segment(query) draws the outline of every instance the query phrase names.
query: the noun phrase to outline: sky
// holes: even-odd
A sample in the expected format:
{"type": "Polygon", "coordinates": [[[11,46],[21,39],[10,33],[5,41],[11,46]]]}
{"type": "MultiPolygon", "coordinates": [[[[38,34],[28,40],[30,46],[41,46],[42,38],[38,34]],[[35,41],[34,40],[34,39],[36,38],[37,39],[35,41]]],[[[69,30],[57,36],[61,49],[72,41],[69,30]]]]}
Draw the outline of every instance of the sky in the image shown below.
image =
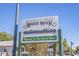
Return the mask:
{"type": "MultiPolygon", "coordinates": [[[[22,31],[22,22],[24,19],[33,18],[47,16],[58,16],[59,17],[58,21],[59,19],[59,28],[61,28],[62,32],[62,37],[66,39],[70,42],[71,40],[74,44],[74,46],[79,45],[79,4],[74,4],[76,3],[72,4],[65,3],[64,5],[64,3],[60,4],[53,3],[47,4],[40,4],[42,3],[38,4],[31,4],[25,3],[27,4],[20,4],[19,10],[20,9],[19,17],[18,32],[21,31],[22,31]]],[[[10,34],[13,34],[14,32],[15,17],[16,11],[16,4],[11,3],[9,4],[5,3],[7,4],[0,4],[0,32],[6,32],[10,34]]]]}

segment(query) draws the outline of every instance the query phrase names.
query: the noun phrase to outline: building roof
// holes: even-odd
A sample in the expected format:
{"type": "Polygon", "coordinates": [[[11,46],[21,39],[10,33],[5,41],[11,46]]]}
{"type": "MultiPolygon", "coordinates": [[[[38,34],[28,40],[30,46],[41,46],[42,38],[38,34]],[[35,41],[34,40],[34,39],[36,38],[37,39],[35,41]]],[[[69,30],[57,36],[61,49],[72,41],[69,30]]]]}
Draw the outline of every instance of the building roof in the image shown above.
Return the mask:
{"type": "Polygon", "coordinates": [[[13,45],[13,41],[0,41],[0,46],[12,46],[13,45]]]}

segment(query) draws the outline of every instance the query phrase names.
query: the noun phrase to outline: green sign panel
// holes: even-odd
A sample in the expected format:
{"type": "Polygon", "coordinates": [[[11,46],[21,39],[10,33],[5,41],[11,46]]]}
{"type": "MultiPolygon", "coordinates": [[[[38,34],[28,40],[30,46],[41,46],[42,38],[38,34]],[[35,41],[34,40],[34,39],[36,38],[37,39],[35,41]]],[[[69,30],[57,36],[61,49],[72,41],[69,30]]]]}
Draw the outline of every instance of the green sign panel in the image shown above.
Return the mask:
{"type": "Polygon", "coordinates": [[[23,41],[40,41],[51,40],[56,40],[58,38],[55,36],[41,36],[37,37],[23,37],[23,41]]]}

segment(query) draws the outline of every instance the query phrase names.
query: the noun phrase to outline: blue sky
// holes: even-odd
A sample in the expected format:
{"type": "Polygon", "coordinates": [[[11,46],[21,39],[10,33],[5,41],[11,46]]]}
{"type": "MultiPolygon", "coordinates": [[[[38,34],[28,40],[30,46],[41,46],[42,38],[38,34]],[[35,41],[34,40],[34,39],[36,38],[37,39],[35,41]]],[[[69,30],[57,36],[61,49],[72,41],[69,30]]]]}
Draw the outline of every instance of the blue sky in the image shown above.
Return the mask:
{"type": "MultiPolygon", "coordinates": [[[[46,16],[53,16],[58,15],[59,17],[59,25],[62,31],[62,37],[68,39],[66,40],[74,42],[74,46],[79,44],[79,4],[63,4],[65,3],[61,4],[57,4],[53,3],[49,4],[29,4],[25,3],[27,4],[20,4],[20,11],[19,20],[19,24],[18,28],[19,26],[18,30],[21,31],[22,29],[22,20],[26,18],[28,19],[29,18],[39,17],[46,16]]],[[[15,16],[16,4],[9,4],[5,3],[7,4],[0,4],[0,32],[4,32],[2,31],[7,32],[13,34],[14,32],[14,26],[15,16]]]]}

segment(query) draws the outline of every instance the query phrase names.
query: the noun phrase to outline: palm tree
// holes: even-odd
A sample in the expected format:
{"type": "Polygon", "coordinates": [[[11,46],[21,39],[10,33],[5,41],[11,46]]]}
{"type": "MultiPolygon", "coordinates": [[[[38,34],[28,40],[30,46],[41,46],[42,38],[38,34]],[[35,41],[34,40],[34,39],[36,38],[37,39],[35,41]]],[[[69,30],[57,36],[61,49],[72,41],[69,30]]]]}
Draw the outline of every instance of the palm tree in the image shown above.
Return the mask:
{"type": "Polygon", "coordinates": [[[55,56],[57,52],[57,45],[59,44],[55,43],[54,42],[53,48],[54,52],[53,50],[53,55],[55,56]]]}
{"type": "Polygon", "coordinates": [[[68,44],[68,43],[65,38],[63,41],[64,50],[67,50],[68,44]]]}
{"type": "Polygon", "coordinates": [[[79,45],[77,46],[76,47],[76,53],[79,53],[79,45]]]}
{"type": "Polygon", "coordinates": [[[64,49],[64,53],[65,53],[70,50],[69,49],[68,43],[66,39],[64,39],[63,42],[64,49]]]}

